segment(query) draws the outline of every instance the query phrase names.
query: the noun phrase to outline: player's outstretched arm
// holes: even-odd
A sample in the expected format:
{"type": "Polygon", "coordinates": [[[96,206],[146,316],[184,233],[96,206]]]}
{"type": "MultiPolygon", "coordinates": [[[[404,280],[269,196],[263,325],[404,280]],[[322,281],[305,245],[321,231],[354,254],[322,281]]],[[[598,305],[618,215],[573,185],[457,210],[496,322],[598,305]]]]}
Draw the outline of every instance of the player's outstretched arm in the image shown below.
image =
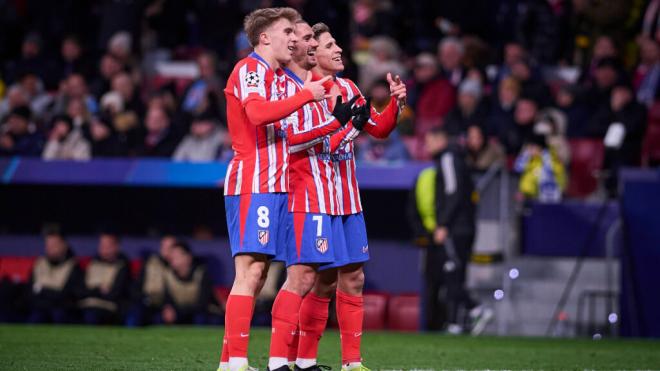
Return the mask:
{"type": "Polygon", "coordinates": [[[347,124],[352,115],[352,106],[358,98],[357,96],[345,103],[341,103],[342,97],[338,96],[331,116],[324,122],[319,125],[307,130],[304,129],[304,122],[300,118],[300,111],[297,119],[293,125],[287,126],[286,134],[290,152],[297,152],[308,148],[322,141],[324,137],[336,131],[347,124]]]}
{"type": "Polygon", "coordinates": [[[249,100],[245,103],[246,113],[250,122],[257,126],[263,126],[282,119],[288,116],[309,102],[314,101],[320,101],[326,97],[323,85],[330,78],[329,76],[317,81],[311,81],[311,74],[308,74],[308,78],[302,90],[291,97],[276,101],[268,101],[264,98],[260,97],[256,97],[249,100]]]}
{"type": "Polygon", "coordinates": [[[371,120],[365,125],[364,130],[374,137],[383,139],[389,136],[396,126],[398,115],[400,108],[405,102],[406,96],[407,94],[405,86],[397,75],[394,80],[389,72],[387,75],[387,80],[390,85],[391,98],[389,103],[383,111],[384,112],[378,113],[373,107],[371,110],[371,120]]]}

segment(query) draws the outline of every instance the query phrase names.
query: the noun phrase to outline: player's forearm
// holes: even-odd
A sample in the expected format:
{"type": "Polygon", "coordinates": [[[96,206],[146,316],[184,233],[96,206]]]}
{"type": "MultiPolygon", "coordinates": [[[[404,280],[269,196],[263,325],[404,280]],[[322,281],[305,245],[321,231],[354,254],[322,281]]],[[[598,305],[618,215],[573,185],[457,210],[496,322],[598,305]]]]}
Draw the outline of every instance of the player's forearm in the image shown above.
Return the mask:
{"type": "Polygon", "coordinates": [[[398,111],[398,104],[396,98],[392,97],[388,105],[381,113],[377,113],[372,108],[371,120],[374,124],[369,122],[364,126],[364,130],[371,135],[377,138],[383,139],[388,137],[389,135],[394,129],[396,127],[398,111]]]}
{"type": "Polygon", "coordinates": [[[330,153],[333,153],[347,143],[353,140],[359,135],[360,131],[356,129],[350,123],[341,130],[331,136],[330,141],[330,153]]]}
{"type": "Polygon", "coordinates": [[[333,119],[327,121],[326,123],[306,131],[296,131],[293,127],[289,126],[287,129],[287,139],[289,146],[289,150],[293,153],[301,151],[311,147],[323,141],[324,137],[336,131],[341,128],[341,123],[337,120],[333,118],[333,119]]]}
{"type": "Polygon", "coordinates": [[[267,101],[264,99],[253,99],[248,101],[245,107],[247,116],[250,122],[256,126],[261,126],[269,124],[275,121],[280,120],[288,116],[307,103],[314,99],[310,90],[303,90],[293,96],[282,100],[274,101],[267,101]]]}

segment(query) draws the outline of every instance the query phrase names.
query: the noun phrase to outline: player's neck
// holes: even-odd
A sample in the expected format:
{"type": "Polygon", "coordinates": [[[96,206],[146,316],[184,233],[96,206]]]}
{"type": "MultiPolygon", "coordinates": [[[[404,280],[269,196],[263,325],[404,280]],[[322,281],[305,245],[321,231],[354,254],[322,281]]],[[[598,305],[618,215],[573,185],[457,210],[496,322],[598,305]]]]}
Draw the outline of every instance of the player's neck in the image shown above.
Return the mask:
{"type": "Polygon", "coordinates": [[[288,69],[296,75],[301,81],[305,81],[308,73],[311,73],[311,71],[305,69],[296,63],[293,62],[288,64],[288,69]]]}
{"type": "Polygon", "coordinates": [[[332,71],[326,70],[317,65],[312,71],[321,76],[322,78],[328,76],[332,76],[333,78],[335,77],[335,73],[332,71]]]}
{"type": "Polygon", "coordinates": [[[258,55],[268,64],[271,69],[275,70],[280,68],[280,64],[275,57],[275,56],[271,51],[271,49],[264,45],[261,44],[254,47],[254,52],[258,55]]]}

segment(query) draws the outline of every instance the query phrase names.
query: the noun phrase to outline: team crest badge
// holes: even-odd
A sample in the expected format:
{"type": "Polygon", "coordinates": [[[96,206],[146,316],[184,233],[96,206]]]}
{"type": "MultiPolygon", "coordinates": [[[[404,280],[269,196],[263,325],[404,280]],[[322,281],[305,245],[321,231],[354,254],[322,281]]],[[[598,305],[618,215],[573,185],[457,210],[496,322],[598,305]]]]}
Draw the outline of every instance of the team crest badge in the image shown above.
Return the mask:
{"type": "Polygon", "coordinates": [[[261,245],[264,246],[268,243],[269,239],[269,231],[267,230],[258,230],[258,240],[261,245]]]}
{"type": "Polygon", "coordinates": [[[322,254],[324,254],[328,249],[328,242],[327,238],[324,238],[320,237],[316,239],[316,249],[322,254]]]}
{"type": "Polygon", "coordinates": [[[260,82],[260,78],[257,72],[253,71],[251,71],[246,74],[245,81],[248,87],[257,87],[260,82]]]}

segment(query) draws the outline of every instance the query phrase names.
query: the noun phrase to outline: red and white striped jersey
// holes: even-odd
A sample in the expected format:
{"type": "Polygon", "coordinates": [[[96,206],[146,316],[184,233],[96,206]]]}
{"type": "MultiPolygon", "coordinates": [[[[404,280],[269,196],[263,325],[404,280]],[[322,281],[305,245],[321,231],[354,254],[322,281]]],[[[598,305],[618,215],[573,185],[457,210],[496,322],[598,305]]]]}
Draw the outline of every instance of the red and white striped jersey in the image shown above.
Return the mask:
{"type": "Polygon", "coordinates": [[[280,69],[277,74],[257,53],[252,53],[237,63],[229,77],[224,91],[226,95],[228,128],[232,141],[232,148],[235,154],[228,166],[224,184],[224,195],[239,195],[249,193],[265,193],[288,192],[288,149],[279,122],[257,126],[249,121],[246,111],[246,104],[253,99],[272,101],[278,100],[284,97],[284,75],[280,69]]]}
{"type": "MultiPolygon", "coordinates": [[[[336,195],[334,182],[336,177],[330,149],[330,134],[341,128],[341,124],[327,111],[322,103],[316,102],[310,102],[284,120],[282,126],[285,130],[290,153],[289,166],[289,210],[293,212],[322,213],[334,215],[338,212],[338,201],[336,195]]],[[[287,80],[287,95],[291,96],[302,89],[303,81],[291,71],[286,70],[287,80]]]]}
{"type": "MultiPolygon", "coordinates": [[[[353,140],[361,133],[350,124],[332,136],[330,140],[330,145],[334,150],[332,156],[335,172],[335,190],[338,201],[338,215],[348,215],[358,213],[362,211],[361,201],[356,173],[356,166],[353,140]]],[[[387,137],[396,126],[398,107],[396,99],[392,98],[386,109],[381,114],[372,107],[370,120],[365,125],[363,130],[376,137],[382,138],[387,137]]],[[[344,78],[336,78],[335,83],[340,89],[343,101],[348,101],[356,95],[361,95],[360,91],[352,80],[344,78]]]]}

